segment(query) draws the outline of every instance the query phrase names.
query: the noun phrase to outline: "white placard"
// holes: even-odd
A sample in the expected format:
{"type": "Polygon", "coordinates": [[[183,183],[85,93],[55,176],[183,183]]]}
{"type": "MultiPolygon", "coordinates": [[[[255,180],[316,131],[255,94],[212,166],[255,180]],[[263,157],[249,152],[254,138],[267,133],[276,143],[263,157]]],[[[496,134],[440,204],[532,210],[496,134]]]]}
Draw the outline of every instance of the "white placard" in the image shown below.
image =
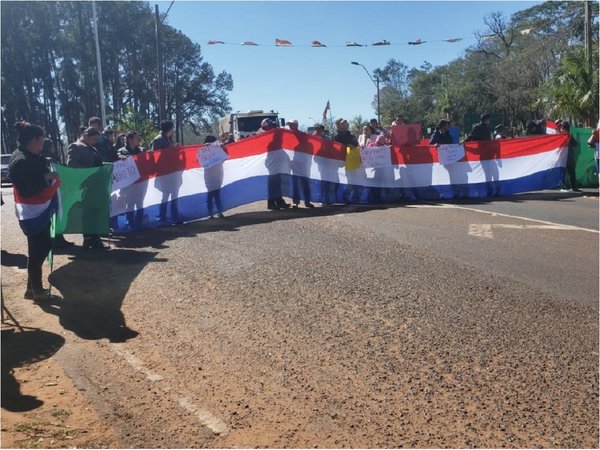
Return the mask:
{"type": "Polygon", "coordinates": [[[438,156],[440,164],[444,165],[454,163],[460,160],[465,156],[465,152],[463,144],[445,144],[439,146],[438,151],[438,156]]]}
{"type": "Polygon", "coordinates": [[[133,158],[129,157],[125,159],[117,161],[113,163],[112,184],[112,190],[114,191],[128,186],[132,184],[140,178],[140,174],[136,164],[133,158]]]}
{"type": "Polygon", "coordinates": [[[222,147],[217,141],[212,143],[206,144],[198,150],[197,157],[198,161],[201,166],[205,168],[209,168],[214,166],[228,159],[228,155],[222,147]]]}
{"type": "Polygon", "coordinates": [[[363,168],[372,168],[391,167],[391,158],[390,147],[386,146],[368,147],[362,147],[360,152],[361,160],[361,164],[363,168]]]}

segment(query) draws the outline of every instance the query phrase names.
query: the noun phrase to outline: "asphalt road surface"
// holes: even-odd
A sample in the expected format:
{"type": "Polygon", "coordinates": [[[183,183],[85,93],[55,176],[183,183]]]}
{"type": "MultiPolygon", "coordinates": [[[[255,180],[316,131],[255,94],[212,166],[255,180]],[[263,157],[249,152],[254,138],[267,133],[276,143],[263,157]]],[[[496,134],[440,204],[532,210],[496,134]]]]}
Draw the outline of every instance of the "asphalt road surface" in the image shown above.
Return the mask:
{"type": "Polygon", "coordinates": [[[268,212],[264,201],[229,211],[224,220],[207,220],[114,238],[111,251],[85,251],[80,248],[57,256],[51,280],[62,300],[40,306],[21,299],[25,278],[24,271],[5,265],[5,256],[26,255],[26,244],[13,215],[10,195],[3,189],[6,204],[2,210],[3,281],[6,304],[24,317],[62,334],[66,342],[53,356],[115,434],[118,447],[571,447],[598,447],[598,195],[592,190],[582,197],[550,191],[485,202],[467,202],[390,205],[386,207],[347,206],[268,212]]]}

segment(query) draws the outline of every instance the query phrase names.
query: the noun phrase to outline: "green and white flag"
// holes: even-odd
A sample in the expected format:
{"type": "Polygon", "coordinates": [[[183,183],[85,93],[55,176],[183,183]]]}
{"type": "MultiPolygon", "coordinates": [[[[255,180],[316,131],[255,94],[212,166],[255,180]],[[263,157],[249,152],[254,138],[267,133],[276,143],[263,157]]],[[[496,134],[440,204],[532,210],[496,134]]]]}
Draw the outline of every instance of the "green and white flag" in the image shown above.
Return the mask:
{"type": "Polygon", "coordinates": [[[101,167],[87,168],[73,168],[55,164],[54,169],[58,174],[61,180],[61,185],[59,190],[60,206],[56,219],[55,234],[107,234],[109,230],[110,202],[111,194],[112,172],[113,168],[112,164],[105,164],[101,167]]]}

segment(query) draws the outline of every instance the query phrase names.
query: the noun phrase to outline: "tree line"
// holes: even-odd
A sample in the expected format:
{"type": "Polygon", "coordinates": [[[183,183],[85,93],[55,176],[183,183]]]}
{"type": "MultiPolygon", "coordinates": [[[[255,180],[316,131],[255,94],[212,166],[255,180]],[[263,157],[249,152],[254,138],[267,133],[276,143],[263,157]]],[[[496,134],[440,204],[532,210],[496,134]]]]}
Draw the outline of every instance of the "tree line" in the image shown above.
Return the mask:
{"type": "MultiPolygon", "coordinates": [[[[1,30],[2,48],[1,59],[2,97],[1,106],[2,152],[11,151],[16,147],[16,135],[11,124],[22,118],[43,126],[52,140],[60,145],[62,136],[72,143],[79,135],[79,128],[90,117],[100,115],[100,100],[92,17],[92,3],[87,1],[3,1],[1,7],[1,30]]],[[[147,2],[104,1],[96,2],[98,30],[107,120],[118,127],[136,125],[145,133],[153,133],[152,124],[158,123],[157,62],[154,13],[147,2]]],[[[203,60],[200,46],[163,21],[161,25],[161,41],[166,115],[175,121],[178,140],[182,142],[184,125],[195,127],[210,127],[214,118],[225,114],[229,109],[228,92],[233,89],[232,76],[226,72],[215,74],[211,65],[203,60]]]]}
{"type": "Polygon", "coordinates": [[[490,13],[484,20],[487,29],[476,33],[476,43],[467,49],[463,56],[445,65],[434,67],[426,61],[419,68],[410,68],[394,57],[383,67],[374,71],[383,84],[380,94],[382,122],[390,124],[396,114],[402,114],[406,121],[433,125],[441,118],[451,119],[453,123],[466,129],[479,120],[479,113],[492,113],[495,123],[501,122],[510,127],[520,122],[550,117],[568,119],[575,123],[594,127],[598,120],[598,2],[591,2],[593,57],[589,65],[584,46],[584,1],[550,1],[515,13],[509,19],[497,12],[490,13]]]}

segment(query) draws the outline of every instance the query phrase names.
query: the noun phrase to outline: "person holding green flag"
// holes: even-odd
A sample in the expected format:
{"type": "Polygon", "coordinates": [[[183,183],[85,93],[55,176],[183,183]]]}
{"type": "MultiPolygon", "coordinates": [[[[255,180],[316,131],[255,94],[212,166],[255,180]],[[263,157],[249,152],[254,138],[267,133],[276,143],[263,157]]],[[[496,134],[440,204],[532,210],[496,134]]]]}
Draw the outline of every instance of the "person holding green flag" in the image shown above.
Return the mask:
{"type": "MultiPolygon", "coordinates": [[[[103,160],[101,155],[95,147],[94,147],[100,136],[100,132],[94,127],[88,127],[83,131],[79,140],[69,145],[68,152],[67,166],[74,168],[91,168],[103,166],[103,160]]],[[[108,248],[101,240],[98,234],[83,233],[84,238],[83,247],[86,249],[104,249],[108,248]]],[[[85,224],[86,220],[90,221],[90,217],[83,217],[84,227],[89,229],[94,224],[85,224]]],[[[93,195],[93,192],[87,192],[86,188],[86,195],[93,195]]]]}

